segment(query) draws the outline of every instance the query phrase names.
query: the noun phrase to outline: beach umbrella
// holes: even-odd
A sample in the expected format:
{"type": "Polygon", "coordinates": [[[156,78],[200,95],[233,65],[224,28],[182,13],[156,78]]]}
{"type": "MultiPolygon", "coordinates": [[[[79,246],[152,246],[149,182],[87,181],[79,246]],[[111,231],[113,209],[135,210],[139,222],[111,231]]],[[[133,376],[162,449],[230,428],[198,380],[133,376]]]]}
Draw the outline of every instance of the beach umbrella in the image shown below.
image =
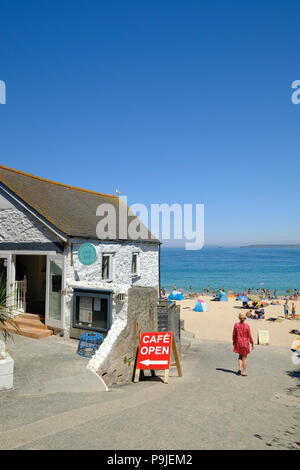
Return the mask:
{"type": "Polygon", "coordinates": [[[223,292],[219,290],[219,289],[217,290],[216,290],[212,293],[215,294],[217,296],[223,292]]]}
{"type": "Polygon", "coordinates": [[[248,302],[249,300],[249,298],[245,296],[242,296],[238,299],[241,300],[243,302],[248,302]]]}

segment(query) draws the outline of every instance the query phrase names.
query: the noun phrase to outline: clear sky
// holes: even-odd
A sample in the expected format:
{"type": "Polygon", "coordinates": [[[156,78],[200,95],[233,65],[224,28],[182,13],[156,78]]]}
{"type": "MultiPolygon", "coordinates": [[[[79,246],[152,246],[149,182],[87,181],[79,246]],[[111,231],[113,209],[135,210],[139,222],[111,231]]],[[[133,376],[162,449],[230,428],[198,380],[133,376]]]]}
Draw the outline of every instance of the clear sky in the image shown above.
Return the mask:
{"type": "Polygon", "coordinates": [[[97,191],[114,194],[117,188],[128,196],[128,203],[205,203],[205,237],[207,243],[228,244],[235,243],[300,241],[299,195],[300,179],[300,106],[291,103],[291,83],[300,78],[300,1],[160,0],[60,1],[11,1],[1,0],[0,77],[7,85],[7,103],[0,106],[0,160],[1,164],[51,179],[97,191]]]}

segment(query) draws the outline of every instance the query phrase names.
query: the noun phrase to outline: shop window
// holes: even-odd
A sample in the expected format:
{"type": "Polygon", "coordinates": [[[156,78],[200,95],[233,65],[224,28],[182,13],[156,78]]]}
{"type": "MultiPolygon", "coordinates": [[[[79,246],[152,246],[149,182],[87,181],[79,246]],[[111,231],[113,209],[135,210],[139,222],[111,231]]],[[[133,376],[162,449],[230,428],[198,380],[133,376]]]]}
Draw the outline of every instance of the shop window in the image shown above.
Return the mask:
{"type": "Polygon", "coordinates": [[[111,293],[99,293],[99,291],[77,290],[77,288],[74,292],[73,326],[74,328],[89,329],[102,332],[107,332],[111,325],[111,293]]]}

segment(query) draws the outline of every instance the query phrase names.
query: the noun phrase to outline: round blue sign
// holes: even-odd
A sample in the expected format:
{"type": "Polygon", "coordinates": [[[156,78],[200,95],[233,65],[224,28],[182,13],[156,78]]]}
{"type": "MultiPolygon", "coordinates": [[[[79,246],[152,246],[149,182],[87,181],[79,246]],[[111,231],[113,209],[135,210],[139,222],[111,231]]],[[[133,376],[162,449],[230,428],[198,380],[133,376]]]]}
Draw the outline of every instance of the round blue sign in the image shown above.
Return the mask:
{"type": "Polygon", "coordinates": [[[81,245],[78,252],[78,258],[82,265],[89,265],[93,264],[96,260],[97,256],[97,253],[95,248],[92,244],[86,243],[82,245],[81,245]]]}

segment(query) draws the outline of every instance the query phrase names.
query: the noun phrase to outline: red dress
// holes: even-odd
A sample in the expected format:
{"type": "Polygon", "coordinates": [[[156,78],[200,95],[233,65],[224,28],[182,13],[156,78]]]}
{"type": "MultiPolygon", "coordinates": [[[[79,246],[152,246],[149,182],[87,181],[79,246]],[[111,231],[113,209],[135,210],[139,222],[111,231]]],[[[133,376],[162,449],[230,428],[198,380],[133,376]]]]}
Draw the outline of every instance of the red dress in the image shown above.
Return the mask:
{"type": "Polygon", "coordinates": [[[253,346],[253,340],[251,335],[251,331],[249,325],[245,323],[236,323],[234,326],[232,340],[233,338],[233,347],[234,345],[233,351],[241,355],[248,355],[250,352],[249,341],[253,346]]]}

